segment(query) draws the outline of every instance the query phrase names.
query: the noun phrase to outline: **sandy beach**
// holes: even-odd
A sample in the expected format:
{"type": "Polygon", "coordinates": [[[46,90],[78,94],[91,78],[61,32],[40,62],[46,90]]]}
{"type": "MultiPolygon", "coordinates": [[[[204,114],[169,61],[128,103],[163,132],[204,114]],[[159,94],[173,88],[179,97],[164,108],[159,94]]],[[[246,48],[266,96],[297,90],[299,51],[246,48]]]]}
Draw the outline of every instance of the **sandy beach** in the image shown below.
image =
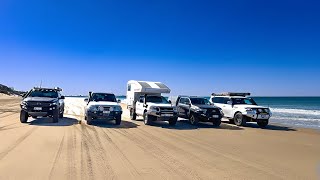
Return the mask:
{"type": "Polygon", "coordinates": [[[272,124],[266,129],[261,129],[255,124],[251,124],[246,127],[239,127],[223,122],[220,128],[214,128],[209,124],[204,123],[194,127],[184,120],[180,120],[175,127],[171,127],[165,122],[158,122],[151,126],[144,125],[140,118],[136,121],[129,120],[128,113],[124,106],[123,121],[120,126],[115,126],[113,122],[99,123],[89,127],[83,119],[83,103],[82,99],[66,98],[65,118],[60,119],[59,123],[53,124],[49,118],[41,118],[34,120],[30,118],[29,123],[23,124],[19,122],[20,98],[0,95],[0,135],[1,139],[0,152],[0,179],[141,179],[320,179],[320,134],[317,130],[293,128],[272,124]]]}

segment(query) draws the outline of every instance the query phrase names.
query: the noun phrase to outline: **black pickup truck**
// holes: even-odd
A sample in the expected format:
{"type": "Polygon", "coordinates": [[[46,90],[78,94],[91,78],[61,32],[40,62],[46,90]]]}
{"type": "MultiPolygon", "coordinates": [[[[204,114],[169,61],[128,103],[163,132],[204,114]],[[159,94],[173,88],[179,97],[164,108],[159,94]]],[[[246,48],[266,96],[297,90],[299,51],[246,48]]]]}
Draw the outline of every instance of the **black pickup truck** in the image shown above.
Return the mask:
{"type": "Polygon", "coordinates": [[[176,103],[178,114],[179,117],[189,119],[190,123],[194,125],[198,123],[199,121],[206,122],[212,122],[214,126],[220,126],[222,117],[223,117],[223,114],[221,109],[211,104],[206,98],[194,96],[178,96],[176,103]]]}
{"type": "Polygon", "coordinates": [[[21,123],[26,123],[28,119],[30,116],[34,118],[41,117],[52,117],[54,123],[57,123],[59,118],[63,118],[64,108],[64,96],[60,95],[62,94],[59,92],[63,90],[59,88],[33,88],[27,93],[23,96],[23,99],[20,105],[21,106],[20,119],[21,123]]]}

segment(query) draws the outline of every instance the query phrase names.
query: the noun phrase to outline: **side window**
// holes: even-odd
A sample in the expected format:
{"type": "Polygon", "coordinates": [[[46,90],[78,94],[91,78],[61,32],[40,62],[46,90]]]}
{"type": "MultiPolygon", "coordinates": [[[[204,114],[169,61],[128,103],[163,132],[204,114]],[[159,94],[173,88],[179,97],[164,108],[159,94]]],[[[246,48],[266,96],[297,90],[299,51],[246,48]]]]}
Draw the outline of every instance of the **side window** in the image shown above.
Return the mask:
{"type": "Polygon", "coordinates": [[[131,91],[131,84],[128,84],[127,91],[131,91]]]}
{"type": "Polygon", "coordinates": [[[184,104],[185,98],[180,98],[179,103],[180,104],[184,104]]]}
{"type": "Polygon", "coordinates": [[[222,98],[220,97],[214,97],[213,99],[212,97],[212,102],[215,103],[223,103],[222,100],[222,98]]]}
{"type": "Polygon", "coordinates": [[[223,98],[223,102],[224,104],[228,104],[229,103],[227,102],[232,100],[229,98],[223,98]]]}
{"type": "Polygon", "coordinates": [[[139,102],[142,103],[144,102],[144,97],[142,95],[139,99],[139,102]]]}
{"type": "Polygon", "coordinates": [[[187,98],[185,98],[185,104],[188,105],[191,103],[189,99],[187,98]]]}

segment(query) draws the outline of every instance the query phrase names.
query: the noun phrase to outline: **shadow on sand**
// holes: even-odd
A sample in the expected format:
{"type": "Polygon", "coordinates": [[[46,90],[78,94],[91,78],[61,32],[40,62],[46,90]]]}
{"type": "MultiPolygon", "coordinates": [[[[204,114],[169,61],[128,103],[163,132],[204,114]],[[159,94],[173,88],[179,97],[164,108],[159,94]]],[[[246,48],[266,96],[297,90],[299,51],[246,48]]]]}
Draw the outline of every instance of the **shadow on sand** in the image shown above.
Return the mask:
{"type": "Polygon", "coordinates": [[[296,129],[289,127],[278,125],[274,124],[270,124],[268,125],[264,128],[259,127],[256,123],[247,123],[245,127],[250,128],[258,128],[264,130],[282,131],[297,131],[296,129]]]}
{"type": "Polygon", "coordinates": [[[29,125],[42,126],[70,126],[75,124],[79,124],[79,120],[78,120],[74,118],[65,117],[60,119],[59,119],[58,123],[54,123],[52,122],[52,118],[40,118],[32,120],[28,123],[29,125]]]}
{"type": "MultiPolygon", "coordinates": [[[[115,121],[114,120],[108,121],[101,121],[97,120],[99,121],[94,121],[91,123],[93,124],[88,126],[94,126],[104,128],[111,128],[122,129],[137,128],[139,125],[132,122],[126,121],[127,120],[122,120],[120,125],[115,125],[115,121]]],[[[85,119],[83,122],[82,120],[82,123],[86,123],[85,119]]]]}
{"type": "MultiPolygon", "coordinates": [[[[180,119],[176,122],[178,123],[174,126],[169,125],[169,123],[164,121],[155,121],[150,124],[150,126],[165,128],[169,129],[184,130],[189,130],[202,129],[209,128],[213,129],[230,130],[242,130],[243,128],[232,125],[222,123],[219,127],[215,127],[209,122],[200,122],[196,125],[191,125],[188,120],[182,120],[180,119]]],[[[137,121],[144,121],[141,119],[137,119],[137,121]]]]}

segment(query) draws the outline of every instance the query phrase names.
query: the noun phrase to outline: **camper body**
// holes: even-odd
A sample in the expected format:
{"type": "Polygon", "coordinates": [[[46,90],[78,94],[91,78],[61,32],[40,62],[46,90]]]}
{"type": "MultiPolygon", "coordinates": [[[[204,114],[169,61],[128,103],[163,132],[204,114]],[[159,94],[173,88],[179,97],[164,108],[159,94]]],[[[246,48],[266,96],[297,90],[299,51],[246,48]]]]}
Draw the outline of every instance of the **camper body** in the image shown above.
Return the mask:
{"type": "Polygon", "coordinates": [[[163,93],[170,93],[171,90],[165,85],[161,82],[157,82],[139,81],[132,80],[128,81],[127,88],[127,106],[130,111],[130,116],[132,120],[136,120],[136,116],[142,116],[145,124],[149,124],[155,121],[169,121],[169,125],[175,125],[178,117],[176,107],[172,106],[171,102],[162,96],[163,93]]]}

